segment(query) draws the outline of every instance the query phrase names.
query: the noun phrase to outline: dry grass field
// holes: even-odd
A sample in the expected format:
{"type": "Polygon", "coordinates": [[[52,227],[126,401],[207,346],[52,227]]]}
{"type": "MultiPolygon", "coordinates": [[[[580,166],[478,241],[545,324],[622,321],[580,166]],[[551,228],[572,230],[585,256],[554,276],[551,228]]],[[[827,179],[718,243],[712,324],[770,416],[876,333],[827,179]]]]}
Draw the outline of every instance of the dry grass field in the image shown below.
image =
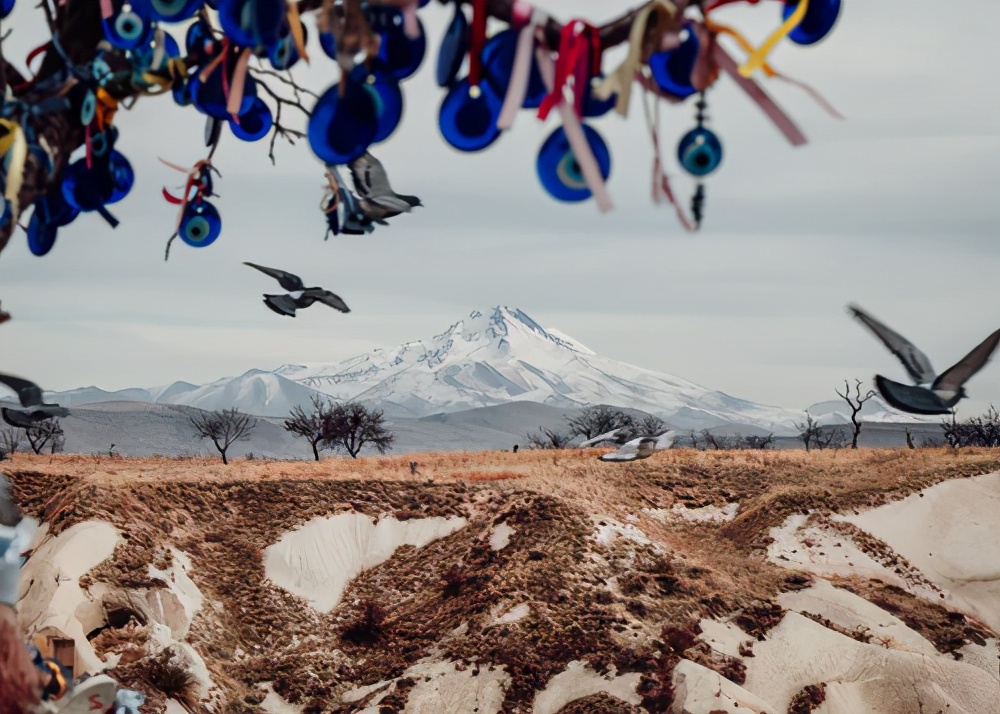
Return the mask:
{"type": "MultiPolygon", "coordinates": [[[[163,586],[149,575],[149,563],[168,564],[167,543],[186,553],[195,565],[191,577],[209,603],[195,619],[187,641],[203,656],[219,693],[215,712],[261,712],[259,683],[270,682],[282,698],[309,711],[359,711],[363,703],[342,704],[341,695],[354,687],[395,678],[428,654],[460,661],[504,665],[512,680],[503,700],[503,712],[529,711],[533,695],[571,660],[583,660],[599,671],[642,672],[641,694],[647,711],[663,711],[674,650],[670,632],[692,631],[699,618],[733,616],[746,633],[763,635],[781,617],[775,596],[808,585],[810,577],[767,562],[768,531],[794,513],[834,514],[875,507],[946,480],[1000,471],[998,450],[960,449],[716,452],[675,449],[635,463],[599,463],[600,449],[580,450],[425,454],[306,462],[188,459],[18,455],[3,465],[26,512],[50,524],[52,535],[89,519],[108,521],[125,534],[112,557],[89,573],[80,584],[143,592],[163,586]],[[317,517],[351,512],[401,520],[438,516],[467,518],[468,526],[419,549],[408,546],[352,581],[340,606],[320,615],[264,577],[262,551],[291,529],[317,517]],[[663,518],[663,509],[721,507],[738,503],[735,518],[721,522],[663,518]],[[594,542],[596,527],[632,523],[650,542],[622,539],[594,542]],[[493,614],[518,603],[530,603],[532,616],[514,624],[488,625],[493,614]],[[514,528],[509,547],[493,551],[484,540],[502,522],[514,528]],[[411,475],[409,461],[418,461],[418,474],[411,475]]],[[[834,582],[886,608],[944,652],[996,635],[983,625],[881,581],[848,576],[834,582]]],[[[151,693],[149,711],[161,711],[166,697],[151,686],[148,623],[134,621],[123,629],[102,631],[91,643],[98,654],[124,654],[112,676],[151,693]]],[[[693,647],[684,655],[740,683],[741,662],[693,647]]],[[[402,711],[411,682],[403,680],[380,704],[385,712],[402,711]]],[[[619,711],[596,704],[589,711],[619,711]]]]}

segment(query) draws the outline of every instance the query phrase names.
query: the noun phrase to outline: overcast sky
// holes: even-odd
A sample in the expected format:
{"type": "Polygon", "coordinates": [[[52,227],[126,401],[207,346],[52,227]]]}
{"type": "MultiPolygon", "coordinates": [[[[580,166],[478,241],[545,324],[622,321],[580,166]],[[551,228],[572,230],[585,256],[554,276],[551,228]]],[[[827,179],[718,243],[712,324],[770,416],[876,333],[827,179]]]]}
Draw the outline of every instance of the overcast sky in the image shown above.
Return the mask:
{"type": "MultiPolygon", "coordinates": [[[[804,130],[811,142],[794,149],[726,76],[708,92],[710,124],[725,144],[725,162],[707,181],[706,223],[696,236],[682,231],[669,208],[650,202],[651,148],[636,90],[628,119],[610,113],[592,123],[611,146],[613,211],[602,216],[593,203],[559,204],[547,196],[535,176],[535,152],[558,121],[540,122],[527,110],[493,147],[476,155],[454,152],[439,135],[435,117],[443,94],[432,78],[440,39],[453,10],[434,3],[420,11],[428,36],[428,53],[418,74],[403,84],[406,104],[402,126],[376,149],[397,191],[418,194],[426,205],[367,236],[323,239],[322,166],[305,144],[277,147],[277,167],[269,162],[266,142],[245,145],[226,131],[216,157],[223,235],[212,247],[194,250],[177,241],[168,264],[162,254],[177,213],[159,194],[184,178],[156,161],[156,156],[187,166],[203,156],[203,116],[164,97],[146,98],[116,116],[121,150],[137,169],[133,192],[113,209],[122,224],[115,230],[91,213],[62,230],[53,252],[41,259],[30,254],[21,230],[0,257],[0,299],[16,319],[0,328],[1,369],[37,380],[44,388],[153,386],[180,379],[196,383],[286,363],[331,361],[439,333],[471,311],[501,304],[522,309],[543,325],[557,327],[602,355],[678,376],[755,402],[799,408],[831,397],[844,378],[870,379],[877,372],[906,381],[901,364],[843,310],[854,300],[918,344],[941,371],[1000,326],[1000,47],[1000,4],[993,0],[847,0],[833,34],[816,46],[781,43],[770,58],[777,69],[817,87],[848,119],[833,120],[799,89],[776,80],[761,80],[804,130]],[[342,295],[353,310],[348,316],[315,306],[292,321],[269,312],[259,298],[278,286],[240,262],[246,260],[284,268],[342,295]]],[[[25,54],[44,40],[37,9],[22,0],[6,25],[15,29],[3,52],[22,68],[25,54]]],[[[694,106],[663,106],[663,140],[675,188],[687,201],[693,187],[672,158],[677,139],[693,125],[694,106]]],[[[779,21],[778,3],[726,7],[715,15],[760,43],[779,21]]],[[[999,358],[969,383],[965,417],[1000,401],[999,358]]],[[[606,21],[633,4],[577,0],[544,5],[555,16],[606,21]]],[[[336,80],[335,64],[320,51],[315,31],[309,34],[312,67],[294,70],[302,83],[320,92],[336,80]]],[[[620,50],[605,56],[605,69],[618,65],[620,50]]]]}

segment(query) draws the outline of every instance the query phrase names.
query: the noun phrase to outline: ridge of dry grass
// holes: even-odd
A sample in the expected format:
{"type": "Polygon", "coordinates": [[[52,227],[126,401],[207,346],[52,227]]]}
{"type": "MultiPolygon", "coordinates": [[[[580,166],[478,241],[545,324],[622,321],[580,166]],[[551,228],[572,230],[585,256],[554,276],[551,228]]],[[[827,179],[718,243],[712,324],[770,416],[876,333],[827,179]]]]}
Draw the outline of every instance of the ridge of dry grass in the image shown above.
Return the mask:
{"type": "MultiPolygon", "coordinates": [[[[745,629],[765,631],[775,620],[774,597],[782,590],[803,587],[805,578],[763,560],[768,530],[792,513],[812,509],[821,513],[873,507],[944,480],[1000,471],[1000,454],[985,449],[812,452],[700,452],[679,448],[630,465],[597,462],[598,450],[456,453],[452,452],[316,462],[236,461],[229,466],[206,459],[127,459],[81,456],[18,456],[5,466],[25,511],[50,522],[53,534],[86,519],[108,520],[127,536],[111,558],[83,579],[140,591],[160,586],[148,577],[148,564],[163,561],[167,543],[189,554],[195,566],[191,576],[210,603],[195,620],[189,640],[203,656],[230,703],[242,702],[263,681],[307,711],[335,711],[345,689],[400,676],[408,666],[432,653],[459,661],[505,666],[512,679],[503,712],[525,711],[536,691],[573,659],[582,659],[598,670],[639,671],[655,686],[665,624],[685,628],[702,617],[741,613],[745,629]],[[264,579],[263,549],[286,531],[315,517],[347,512],[414,517],[462,515],[468,526],[423,548],[401,547],[390,560],[357,576],[333,612],[321,615],[264,579]],[[644,510],[721,505],[737,501],[741,504],[737,517],[726,525],[655,518],[644,510]],[[621,539],[602,545],[591,537],[600,518],[633,521],[660,548],[621,539]],[[371,601],[385,608],[380,637],[353,642],[341,634],[362,617],[371,601]],[[515,528],[508,547],[494,552],[487,543],[490,530],[502,521],[515,528]],[[530,616],[513,624],[491,625],[493,615],[521,603],[530,605],[530,616]],[[420,475],[410,476],[409,461],[418,460],[420,475]]],[[[902,592],[854,578],[844,585],[886,604],[945,651],[982,638],[988,630],[902,592]]],[[[138,686],[138,667],[134,662],[110,673],[138,686]]],[[[96,645],[121,647],[120,639],[104,633],[96,645]]]]}

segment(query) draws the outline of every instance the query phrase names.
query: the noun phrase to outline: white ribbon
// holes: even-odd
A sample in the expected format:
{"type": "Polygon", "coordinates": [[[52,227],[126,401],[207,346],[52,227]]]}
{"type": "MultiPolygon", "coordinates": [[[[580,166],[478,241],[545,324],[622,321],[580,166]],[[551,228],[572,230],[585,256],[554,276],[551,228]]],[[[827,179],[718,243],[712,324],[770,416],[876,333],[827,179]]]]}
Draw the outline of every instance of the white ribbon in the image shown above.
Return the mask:
{"type": "Polygon", "coordinates": [[[507,129],[511,128],[518,112],[523,105],[530,77],[532,50],[535,44],[535,28],[543,26],[548,22],[548,15],[542,10],[535,8],[532,12],[530,22],[520,30],[510,79],[502,108],[496,123],[498,129],[507,129]]]}

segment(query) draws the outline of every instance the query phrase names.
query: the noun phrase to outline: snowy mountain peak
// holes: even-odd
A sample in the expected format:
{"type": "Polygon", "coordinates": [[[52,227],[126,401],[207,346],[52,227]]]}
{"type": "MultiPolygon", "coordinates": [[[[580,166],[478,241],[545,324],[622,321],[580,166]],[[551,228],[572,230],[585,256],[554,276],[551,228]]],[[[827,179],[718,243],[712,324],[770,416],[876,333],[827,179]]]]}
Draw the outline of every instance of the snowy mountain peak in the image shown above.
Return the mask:
{"type": "MultiPolygon", "coordinates": [[[[335,363],[287,364],[269,372],[257,369],[198,387],[182,382],[150,390],[134,390],[142,401],[187,405],[209,410],[232,407],[261,416],[286,416],[294,405],[307,405],[319,392],[339,401],[353,400],[377,404],[397,415],[423,416],[522,401],[567,408],[602,404],[637,409],[657,415],[680,429],[699,429],[732,424],[746,424],[783,434],[792,433],[803,412],[759,405],[705,388],[679,378],[602,357],[559,330],[545,328],[520,309],[498,306],[485,310],[474,310],[434,337],[408,341],[391,348],[381,348],[335,363]]],[[[129,398],[120,393],[95,395],[101,398],[129,398]]],[[[80,403],[90,395],[78,394],[72,403],[80,403]]]]}
{"type": "Polygon", "coordinates": [[[574,351],[581,351],[573,341],[548,331],[521,310],[502,306],[497,306],[485,311],[474,310],[465,318],[453,324],[443,333],[434,337],[434,341],[444,341],[460,339],[466,342],[484,341],[493,343],[495,347],[509,349],[509,341],[524,338],[539,338],[550,342],[557,346],[574,351]]]}

